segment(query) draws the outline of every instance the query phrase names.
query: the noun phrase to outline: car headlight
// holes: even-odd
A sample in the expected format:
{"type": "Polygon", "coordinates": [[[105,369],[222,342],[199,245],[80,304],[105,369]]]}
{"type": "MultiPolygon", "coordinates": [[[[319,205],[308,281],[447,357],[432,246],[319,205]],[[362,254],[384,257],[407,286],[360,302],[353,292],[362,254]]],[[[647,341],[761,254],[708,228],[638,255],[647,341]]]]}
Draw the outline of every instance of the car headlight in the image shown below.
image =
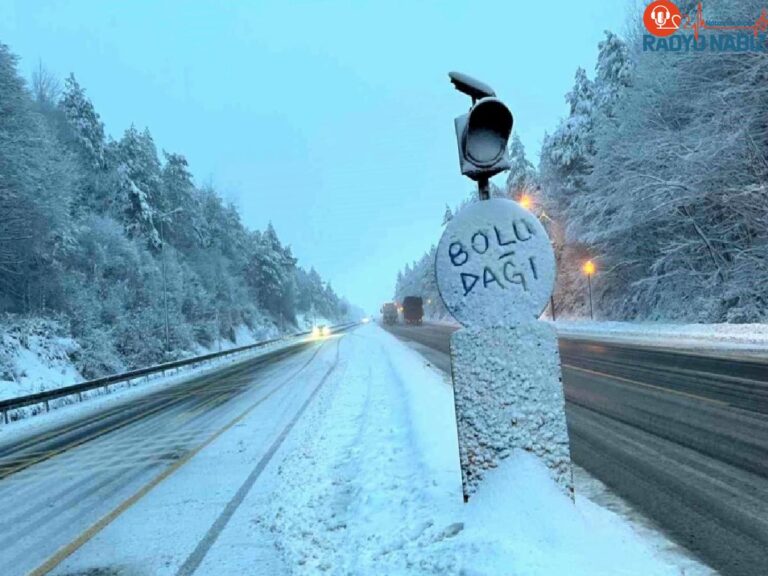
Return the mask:
{"type": "Polygon", "coordinates": [[[317,338],[321,336],[321,331],[319,327],[316,326],[312,328],[311,335],[313,338],[317,338]]]}
{"type": "Polygon", "coordinates": [[[323,335],[325,337],[330,336],[331,332],[330,328],[326,326],[325,325],[322,329],[322,337],[323,335]]]}

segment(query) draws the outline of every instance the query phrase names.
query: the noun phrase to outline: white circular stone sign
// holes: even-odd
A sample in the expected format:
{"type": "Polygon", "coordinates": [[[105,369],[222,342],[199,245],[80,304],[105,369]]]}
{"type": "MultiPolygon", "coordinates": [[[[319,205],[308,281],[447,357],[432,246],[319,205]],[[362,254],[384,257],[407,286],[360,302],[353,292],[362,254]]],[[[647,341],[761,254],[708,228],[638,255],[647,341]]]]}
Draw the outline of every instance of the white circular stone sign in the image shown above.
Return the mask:
{"type": "Polygon", "coordinates": [[[554,288],[555,268],[554,252],[545,230],[537,218],[512,200],[500,198],[477,201],[466,207],[453,217],[445,229],[438,246],[435,263],[437,284],[442,300],[455,319],[465,326],[513,326],[538,318],[546,306],[554,288]]]}

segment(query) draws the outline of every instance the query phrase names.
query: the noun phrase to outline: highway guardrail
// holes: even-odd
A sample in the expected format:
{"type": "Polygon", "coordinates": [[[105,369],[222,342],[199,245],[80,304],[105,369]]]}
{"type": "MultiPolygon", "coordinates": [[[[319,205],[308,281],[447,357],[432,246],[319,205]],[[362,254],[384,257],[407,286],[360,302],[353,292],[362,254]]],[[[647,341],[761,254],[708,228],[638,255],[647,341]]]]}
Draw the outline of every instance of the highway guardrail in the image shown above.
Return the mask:
{"type": "MultiPolygon", "coordinates": [[[[10,411],[42,403],[46,411],[50,410],[50,401],[60,399],[68,396],[77,395],[79,400],[82,400],[82,393],[101,388],[106,392],[110,385],[127,382],[140,377],[146,377],[159,373],[164,375],[166,371],[192,366],[220,358],[262,347],[291,338],[296,338],[309,335],[312,331],[305,331],[284,337],[270,339],[235,348],[169,362],[94,379],[76,384],[19,397],[7,399],[0,402],[0,410],[3,414],[3,423],[8,424],[10,411]]],[[[331,326],[331,331],[343,331],[358,324],[354,322],[331,326]]]]}

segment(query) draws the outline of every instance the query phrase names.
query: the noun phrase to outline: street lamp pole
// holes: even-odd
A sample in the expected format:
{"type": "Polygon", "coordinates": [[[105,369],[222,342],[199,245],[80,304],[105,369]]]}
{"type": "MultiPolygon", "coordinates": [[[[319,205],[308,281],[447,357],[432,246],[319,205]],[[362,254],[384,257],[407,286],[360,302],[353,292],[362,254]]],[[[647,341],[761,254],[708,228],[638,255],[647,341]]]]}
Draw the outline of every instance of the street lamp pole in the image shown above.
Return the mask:
{"type": "Polygon", "coordinates": [[[593,305],[592,293],[591,284],[591,278],[595,271],[595,266],[592,260],[589,260],[583,264],[583,270],[587,277],[588,281],[588,288],[590,311],[590,316],[591,320],[594,320],[593,305]]]}
{"type": "MultiPolygon", "coordinates": [[[[532,197],[526,193],[522,193],[517,199],[518,204],[527,210],[532,212],[534,203],[532,197]]],[[[550,234],[550,224],[552,220],[543,210],[537,216],[541,222],[548,234],[550,234]]],[[[554,289],[550,297],[550,309],[553,323],[556,321],[556,316],[554,296],[554,289]]],[[[555,253],[556,261],[557,259],[557,253],[555,253]]]]}
{"type": "Polygon", "coordinates": [[[218,351],[220,352],[222,348],[220,336],[220,324],[219,309],[217,304],[215,313],[216,319],[216,328],[215,335],[216,333],[218,351]]]}
{"type": "Polygon", "coordinates": [[[550,295],[550,307],[552,319],[553,322],[556,321],[554,295],[550,295]]]}
{"type": "Polygon", "coordinates": [[[167,218],[183,210],[180,206],[174,209],[159,215],[160,221],[161,260],[161,264],[163,283],[164,316],[165,326],[165,351],[167,355],[170,351],[169,322],[168,305],[167,282],[165,248],[164,231],[164,225],[167,218]]]}

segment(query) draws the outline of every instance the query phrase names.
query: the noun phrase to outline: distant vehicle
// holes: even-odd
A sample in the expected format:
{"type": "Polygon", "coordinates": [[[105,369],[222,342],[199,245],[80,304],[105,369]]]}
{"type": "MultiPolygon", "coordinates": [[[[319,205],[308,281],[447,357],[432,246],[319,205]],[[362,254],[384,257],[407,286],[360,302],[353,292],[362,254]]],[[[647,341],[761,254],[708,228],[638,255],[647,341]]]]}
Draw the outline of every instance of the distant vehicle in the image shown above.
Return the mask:
{"type": "Polygon", "coordinates": [[[416,296],[408,296],[404,298],[402,308],[404,321],[409,324],[421,325],[422,323],[424,313],[423,306],[423,301],[422,297],[416,296]]]}
{"type": "Polygon", "coordinates": [[[311,333],[313,338],[317,338],[326,337],[330,336],[331,332],[330,328],[326,325],[315,325],[312,329],[311,333]]]}
{"type": "Polygon", "coordinates": [[[392,302],[389,302],[384,304],[381,310],[384,324],[396,324],[398,320],[398,309],[396,304],[392,302]]]}

